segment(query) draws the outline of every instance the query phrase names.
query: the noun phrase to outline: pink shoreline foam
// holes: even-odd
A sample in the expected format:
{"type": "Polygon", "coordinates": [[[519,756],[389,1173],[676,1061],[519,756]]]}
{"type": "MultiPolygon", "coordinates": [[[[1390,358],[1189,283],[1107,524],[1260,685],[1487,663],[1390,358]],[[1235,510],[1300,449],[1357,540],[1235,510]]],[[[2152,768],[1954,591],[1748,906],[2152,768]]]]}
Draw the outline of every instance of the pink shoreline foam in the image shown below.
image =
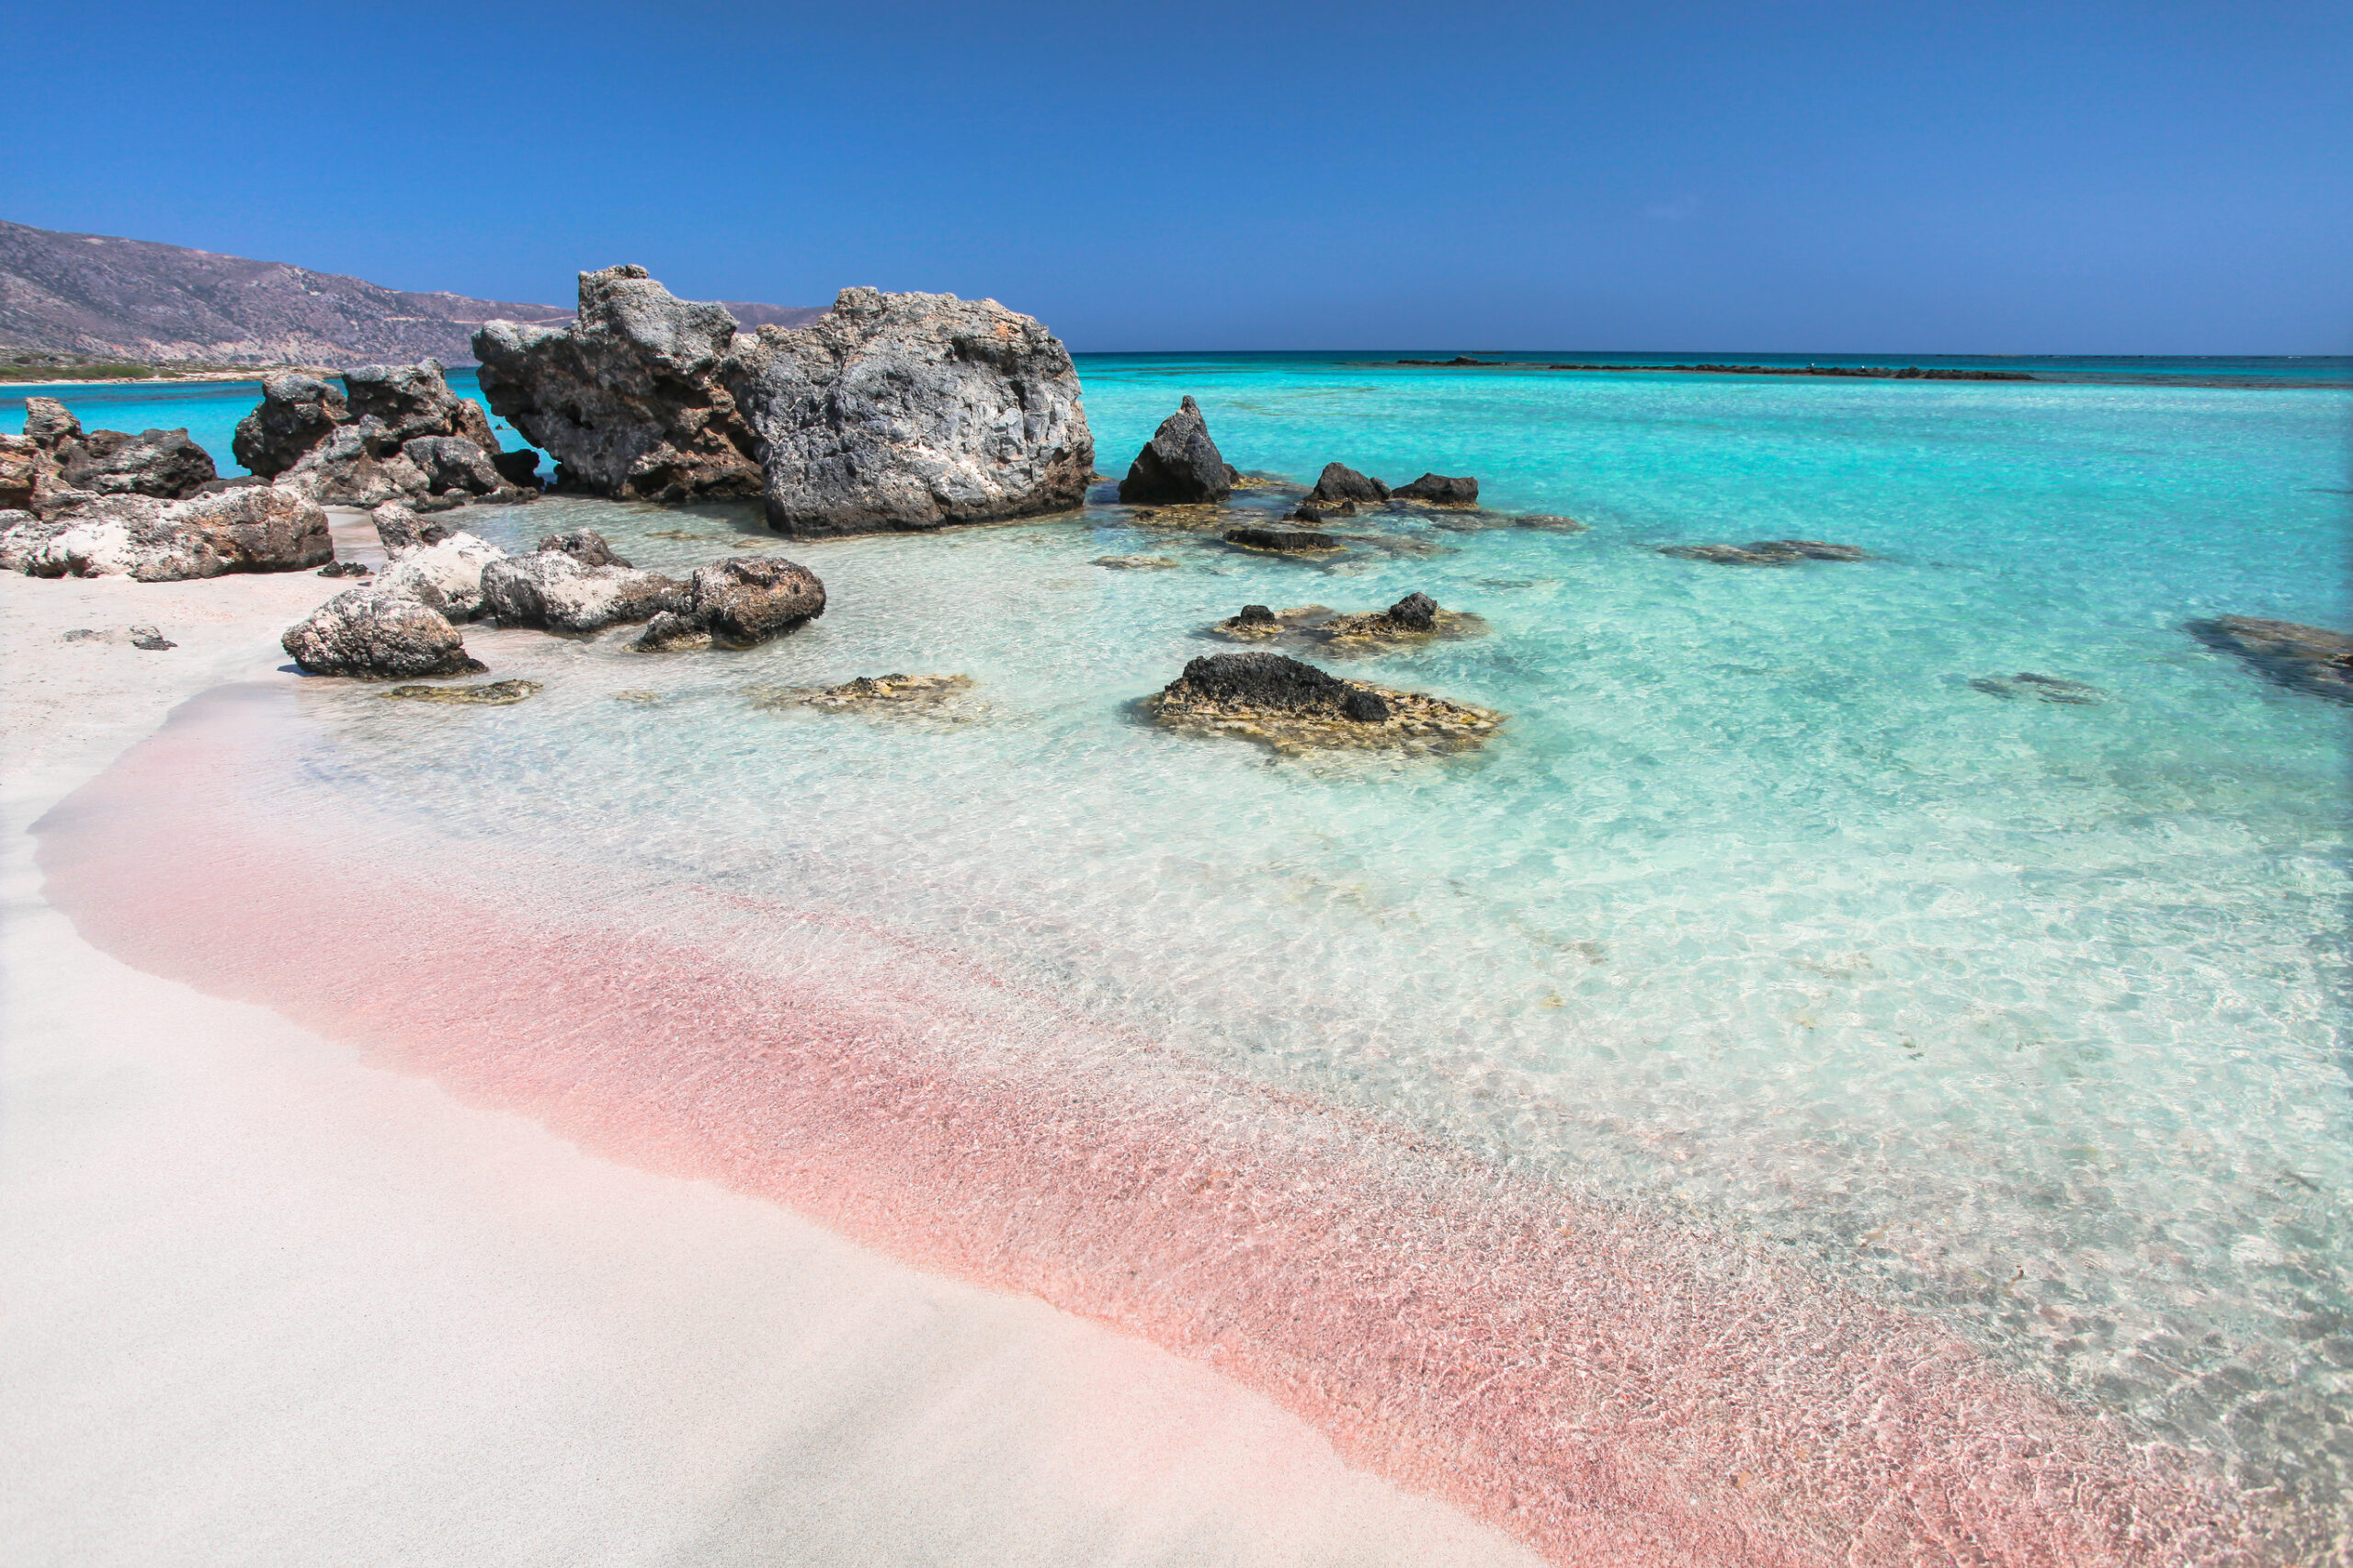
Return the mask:
{"type": "Polygon", "coordinates": [[[1211,1363],[1309,1419],[1357,1461],[1506,1528],[1563,1564],[2121,1564],[2234,1561],[2244,1550],[2230,1507],[2177,1464],[2019,1385],[1937,1325],[1690,1228],[1605,1212],[1360,1115],[1256,1085],[1140,1042],[920,946],[727,893],[687,891],[631,909],[572,898],[550,919],[521,909],[516,884],[571,890],[591,872],[501,850],[498,872],[444,869],[429,845],[396,867],[341,822],[256,820],[253,747],[250,710],[206,699],[61,807],[40,828],[51,897],[92,942],[142,968],[350,1040],[620,1158],[767,1195],[908,1261],[1032,1295],[1211,1363]],[[756,937],[759,962],[728,959],[720,944],[756,937]]]}

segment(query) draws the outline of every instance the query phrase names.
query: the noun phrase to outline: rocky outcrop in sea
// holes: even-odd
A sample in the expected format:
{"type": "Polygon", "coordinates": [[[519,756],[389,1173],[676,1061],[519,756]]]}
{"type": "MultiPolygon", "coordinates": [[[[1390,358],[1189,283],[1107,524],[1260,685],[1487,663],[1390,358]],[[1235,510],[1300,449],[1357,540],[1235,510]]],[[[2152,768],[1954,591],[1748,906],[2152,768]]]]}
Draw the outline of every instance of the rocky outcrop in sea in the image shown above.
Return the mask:
{"type": "Polygon", "coordinates": [[[411,365],[363,365],[345,372],[343,391],[316,377],[295,373],[268,378],[262,401],[237,426],[232,448],[239,461],[275,485],[327,504],[372,507],[392,500],[415,506],[449,506],[477,498],[522,501],[536,494],[536,454],[505,454],[480,405],[449,389],[440,363],[428,358],[411,365]]]}
{"type": "Polygon", "coordinates": [[[1117,492],[1120,503],[1193,505],[1220,503],[1230,494],[1236,473],[1222,458],[1194,397],[1183,396],[1179,410],[1166,418],[1139,453],[1117,492]]]}
{"type": "Polygon", "coordinates": [[[987,301],[850,288],[814,323],[744,334],[722,305],[677,300],[636,266],[582,274],[580,317],[570,329],[493,323],[476,336],[483,389],[494,409],[559,460],[558,487],[612,496],[671,501],[761,494],[772,528],[803,537],[926,528],[1060,511],[1081,504],[1094,452],[1068,351],[1040,324],[987,301]]]}

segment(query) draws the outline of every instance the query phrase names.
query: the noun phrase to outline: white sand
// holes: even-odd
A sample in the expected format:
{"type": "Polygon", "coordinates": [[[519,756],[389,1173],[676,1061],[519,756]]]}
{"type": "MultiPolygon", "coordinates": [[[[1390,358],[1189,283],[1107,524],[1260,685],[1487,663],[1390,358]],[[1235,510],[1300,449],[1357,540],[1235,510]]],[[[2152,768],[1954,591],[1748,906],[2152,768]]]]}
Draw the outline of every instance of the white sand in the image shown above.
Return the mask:
{"type": "Polygon", "coordinates": [[[1532,1562],[1504,1537],[1343,1465],[1317,1434],[1218,1375],[1038,1303],[938,1279],[865,1252],[772,1205],[590,1158],[522,1119],[474,1109],[274,1017],[132,971],[90,947],[42,900],[27,825],[196,692],[228,679],[285,679],[278,631],[348,583],[300,574],[168,585],[1,578],[0,908],[6,910],[0,1199],[0,1561],[10,1564],[1217,1563],[1532,1562]],[[154,622],[178,649],[63,643],[63,630],[154,622]]]}

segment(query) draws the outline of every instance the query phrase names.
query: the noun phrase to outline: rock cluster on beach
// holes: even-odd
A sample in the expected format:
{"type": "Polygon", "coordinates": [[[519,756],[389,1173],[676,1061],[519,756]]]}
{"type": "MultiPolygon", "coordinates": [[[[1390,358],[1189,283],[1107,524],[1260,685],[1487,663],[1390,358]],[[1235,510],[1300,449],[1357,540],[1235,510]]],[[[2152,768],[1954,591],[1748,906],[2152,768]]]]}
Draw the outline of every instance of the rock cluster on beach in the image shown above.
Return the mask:
{"type": "Polygon", "coordinates": [[[141,494],[93,498],[47,520],[27,512],[0,512],[0,569],[42,577],[124,575],[144,583],[210,577],[235,572],[290,571],[317,566],[334,558],[327,519],[323,508],[299,495],[265,487],[245,487],[167,503],[141,494]]]}
{"type": "Polygon", "coordinates": [[[504,453],[480,405],[449,389],[439,362],[428,358],[412,365],[357,367],[345,372],[343,391],[316,377],[297,373],[272,376],[265,382],[263,402],[238,425],[232,447],[238,460],[270,483],[327,504],[371,506],[396,500],[413,506],[447,506],[472,499],[525,500],[536,495],[536,453],[504,453]]]}
{"type": "Polygon", "coordinates": [[[2260,618],[2228,616],[2188,622],[2187,630],[2205,645],[2237,655],[2265,677],[2290,688],[2344,701],[2353,701],[2353,636],[2302,624],[2260,618]]]}
{"type": "Polygon", "coordinates": [[[559,460],[558,486],[611,496],[672,500],[760,494],[771,527],[800,537],[916,529],[1040,514],[1079,506],[1095,457],[1075,373],[1064,347],[1039,323],[990,301],[849,288],[813,324],[742,334],[723,306],[676,300],[638,267],[582,274],[579,318],[570,328],[491,323],[475,337],[483,389],[494,409],[559,460]]]}
{"type": "Polygon", "coordinates": [[[1145,711],[1157,722],[1189,733],[1238,735],[1288,753],[1329,749],[1381,749],[1417,752],[1461,751],[1481,744],[1503,724],[1502,715],[1427,696],[1348,681],[1278,653],[1211,654],[1191,660],[1178,677],[1144,703],[1145,711]]]}
{"type": "Polygon", "coordinates": [[[149,429],[136,434],[108,430],[85,431],[76,417],[53,398],[28,397],[26,425],[21,436],[0,436],[0,508],[27,511],[44,520],[83,509],[105,498],[138,496],[168,502],[193,497],[217,478],[212,460],[183,429],[149,429]]]}

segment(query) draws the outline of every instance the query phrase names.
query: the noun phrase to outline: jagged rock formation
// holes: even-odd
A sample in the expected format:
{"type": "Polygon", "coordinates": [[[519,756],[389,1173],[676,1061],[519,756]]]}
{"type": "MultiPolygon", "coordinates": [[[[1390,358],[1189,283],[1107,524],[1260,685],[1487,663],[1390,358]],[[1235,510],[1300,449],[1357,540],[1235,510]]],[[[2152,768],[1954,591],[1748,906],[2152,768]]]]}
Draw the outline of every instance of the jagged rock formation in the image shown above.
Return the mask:
{"type": "Polygon", "coordinates": [[[233,437],[233,453],[239,464],[267,479],[288,470],[352,418],[344,393],[328,381],[305,374],[286,372],[265,381],[263,402],[238,425],[233,437]]]}
{"type": "Polygon", "coordinates": [[[719,372],[759,441],[767,513],[771,528],[803,537],[931,528],[1067,510],[1082,504],[1095,457],[1074,366],[1064,347],[1041,324],[987,300],[844,289],[826,315],[797,330],[767,327],[737,343],[719,372]]]}
{"type": "Polygon", "coordinates": [[[0,499],[52,515],[83,505],[78,496],[143,495],[164,500],[186,499],[217,477],[211,459],[182,428],[129,433],[107,430],[84,431],[77,418],[53,398],[28,397],[25,436],[3,448],[9,471],[0,477],[0,499]]]}
{"type": "Polygon", "coordinates": [[[556,488],[617,497],[673,501],[759,494],[762,483],[756,436],[718,373],[737,335],[737,322],[722,304],[676,300],[641,267],[622,266],[580,274],[577,319],[562,326],[495,320],[473,335],[482,387],[494,411],[557,460],[556,488]]]}
{"type": "Polygon", "coordinates": [[[67,514],[44,520],[26,513],[0,513],[0,568],[41,576],[128,575],[138,581],[170,581],[242,572],[291,571],[317,566],[334,558],[326,515],[317,505],[290,493],[257,486],[223,491],[173,504],[136,494],[96,498],[67,514]]]}
{"type": "Polygon", "coordinates": [[[369,506],[398,499],[415,506],[442,496],[449,505],[476,495],[524,500],[536,490],[510,487],[496,437],[480,405],[449,391],[440,363],[429,358],[410,365],[358,367],[346,372],[343,393],[313,376],[288,373],[265,381],[263,401],[238,426],[232,450],[255,473],[325,503],[369,506]]]}
{"type": "Polygon", "coordinates": [[[487,667],[465,653],[460,633],[446,617],[413,598],[371,585],[339,594],[284,633],[280,644],[302,670],[313,674],[377,679],[406,679],[479,673],[487,667]]]}
{"type": "Polygon", "coordinates": [[[616,624],[647,620],[665,610],[687,608],[687,586],[659,574],[633,569],[627,561],[614,554],[600,535],[585,529],[542,540],[536,554],[499,558],[485,566],[480,577],[486,611],[505,625],[539,627],[560,632],[587,634],[616,624]]]}
{"type": "Polygon", "coordinates": [[[1120,483],[1117,495],[1123,504],[1196,504],[1222,502],[1231,492],[1233,472],[1214,445],[1196,401],[1188,394],[1182,399],[1179,410],[1164,421],[1132,463],[1129,474],[1120,483]]]}

